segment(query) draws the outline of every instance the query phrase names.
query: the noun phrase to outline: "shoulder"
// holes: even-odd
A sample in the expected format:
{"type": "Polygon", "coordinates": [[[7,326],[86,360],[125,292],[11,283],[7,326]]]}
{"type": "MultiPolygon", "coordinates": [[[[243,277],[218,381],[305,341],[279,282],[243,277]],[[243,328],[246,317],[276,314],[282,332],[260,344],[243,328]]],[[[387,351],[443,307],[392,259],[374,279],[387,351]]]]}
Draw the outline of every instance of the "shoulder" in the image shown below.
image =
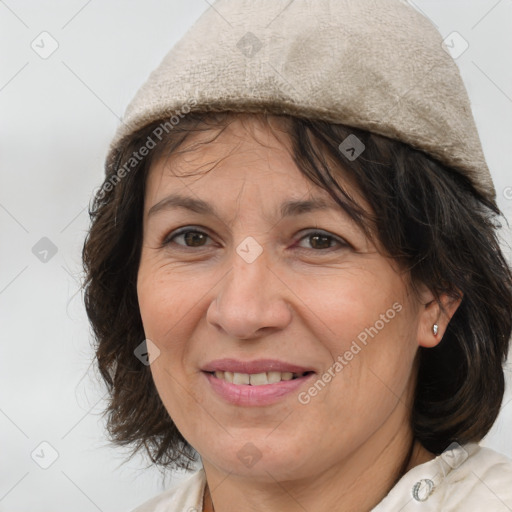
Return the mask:
{"type": "Polygon", "coordinates": [[[454,467],[446,479],[447,489],[451,489],[451,495],[446,497],[446,504],[454,506],[463,507],[467,510],[479,510],[508,511],[512,510],[512,461],[503,455],[491,449],[474,445],[470,445],[467,450],[469,454],[466,460],[462,461],[459,467],[454,467]]]}
{"type": "Polygon", "coordinates": [[[396,485],[385,498],[372,512],[385,512],[394,510],[405,512],[416,510],[420,504],[422,511],[465,512],[479,512],[486,510],[509,512],[512,508],[512,460],[493,450],[474,444],[460,446],[454,442],[453,446],[434,459],[410,470],[396,485]]]}
{"type": "Polygon", "coordinates": [[[189,511],[202,512],[203,496],[206,482],[204,471],[202,468],[172,488],[160,494],[136,508],[133,512],[185,512],[189,511]]]}

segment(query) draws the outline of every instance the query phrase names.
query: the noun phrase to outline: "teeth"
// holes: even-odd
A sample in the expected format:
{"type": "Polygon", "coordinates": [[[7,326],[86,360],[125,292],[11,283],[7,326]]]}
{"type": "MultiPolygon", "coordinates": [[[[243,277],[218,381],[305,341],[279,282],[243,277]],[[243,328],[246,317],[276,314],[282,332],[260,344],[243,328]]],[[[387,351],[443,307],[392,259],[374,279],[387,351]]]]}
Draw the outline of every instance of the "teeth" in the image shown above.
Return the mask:
{"type": "Polygon", "coordinates": [[[291,380],[302,375],[300,374],[295,374],[291,372],[281,372],[273,371],[254,374],[235,373],[229,372],[215,371],[215,377],[219,379],[227,381],[227,382],[239,385],[251,385],[255,386],[278,383],[278,382],[291,380]]]}
{"type": "Polygon", "coordinates": [[[233,384],[246,385],[250,384],[250,375],[248,374],[236,373],[236,371],[233,375],[233,384]]]}
{"type": "Polygon", "coordinates": [[[268,379],[268,383],[276,383],[281,381],[281,372],[272,371],[267,373],[268,379]]]}
{"type": "Polygon", "coordinates": [[[250,384],[253,385],[261,385],[268,384],[268,380],[267,375],[266,373],[260,373],[256,374],[251,374],[250,377],[250,384]]]}

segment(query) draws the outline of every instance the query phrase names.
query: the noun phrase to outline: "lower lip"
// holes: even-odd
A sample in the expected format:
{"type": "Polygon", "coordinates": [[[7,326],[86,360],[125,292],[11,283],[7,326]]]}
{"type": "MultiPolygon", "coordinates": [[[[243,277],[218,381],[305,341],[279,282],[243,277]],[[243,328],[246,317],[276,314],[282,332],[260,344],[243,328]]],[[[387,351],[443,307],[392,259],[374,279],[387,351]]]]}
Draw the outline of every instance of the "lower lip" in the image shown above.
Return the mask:
{"type": "Polygon", "coordinates": [[[277,383],[256,386],[248,385],[237,385],[218,378],[208,372],[203,372],[213,390],[221,397],[228,402],[240,406],[262,406],[272,404],[277,402],[284,397],[296,391],[305,383],[313,377],[313,373],[287,381],[281,381],[277,383]]]}

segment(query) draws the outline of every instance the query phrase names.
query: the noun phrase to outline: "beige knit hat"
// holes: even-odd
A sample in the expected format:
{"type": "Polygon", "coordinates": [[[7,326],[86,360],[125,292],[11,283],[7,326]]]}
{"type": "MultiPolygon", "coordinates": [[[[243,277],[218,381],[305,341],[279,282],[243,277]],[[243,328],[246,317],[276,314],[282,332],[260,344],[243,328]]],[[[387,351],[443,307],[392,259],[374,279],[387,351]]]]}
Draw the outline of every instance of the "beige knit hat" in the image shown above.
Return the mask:
{"type": "Polygon", "coordinates": [[[112,143],[108,161],[112,162],[124,138],[153,121],[164,119],[169,127],[190,111],[266,112],[291,115],[347,125],[403,141],[466,175],[478,191],[493,201],[495,193],[491,177],[485,161],[466,91],[456,64],[443,47],[441,36],[428,20],[403,0],[240,0],[218,0],[198,20],[171,50],[131,102],[112,143]]]}

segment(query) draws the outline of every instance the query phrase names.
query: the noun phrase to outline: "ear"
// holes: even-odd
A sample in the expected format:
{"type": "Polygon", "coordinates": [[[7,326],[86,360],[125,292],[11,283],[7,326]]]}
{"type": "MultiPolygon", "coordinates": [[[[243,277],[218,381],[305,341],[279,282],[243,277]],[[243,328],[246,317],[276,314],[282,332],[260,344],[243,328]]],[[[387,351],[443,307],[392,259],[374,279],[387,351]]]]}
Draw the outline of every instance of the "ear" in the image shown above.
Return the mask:
{"type": "Polygon", "coordinates": [[[429,290],[425,288],[421,293],[420,298],[420,313],[417,336],[418,345],[427,348],[431,348],[438,345],[442,338],[453,315],[454,315],[462,300],[462,294],[460,293],[459,297],[455,297],[445,294],[436,299],[433,293],[429,290]],[[437,325],[437,334],[434,333],[434,325],[437,325]]]}

